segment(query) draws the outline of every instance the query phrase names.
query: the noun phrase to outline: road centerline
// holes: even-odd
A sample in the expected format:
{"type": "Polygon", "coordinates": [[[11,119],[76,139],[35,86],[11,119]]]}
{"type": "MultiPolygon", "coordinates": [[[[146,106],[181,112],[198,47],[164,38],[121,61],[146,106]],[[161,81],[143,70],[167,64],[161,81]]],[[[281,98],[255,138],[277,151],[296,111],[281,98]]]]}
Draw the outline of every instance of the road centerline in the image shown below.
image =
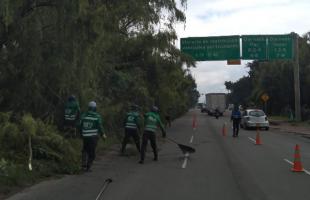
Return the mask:
{"type": "Polygon", "coordinates": [[[192,143],[194,138],[194,135],[192,135],[190,139],[189,143],[192,143]]]}
{"type": "Polygon", "coordinates": [[[184,157],[184,162],[183,160],[182,168],[185,169],[186,168],[189,156],[189,153],[187,152],[184,157]]]}
{"type": "Polygon", "coordinates": [[[256,142],[256,140],[250,137],[248,137],[248,139],[254,142],[255,144],[256,142]]]}

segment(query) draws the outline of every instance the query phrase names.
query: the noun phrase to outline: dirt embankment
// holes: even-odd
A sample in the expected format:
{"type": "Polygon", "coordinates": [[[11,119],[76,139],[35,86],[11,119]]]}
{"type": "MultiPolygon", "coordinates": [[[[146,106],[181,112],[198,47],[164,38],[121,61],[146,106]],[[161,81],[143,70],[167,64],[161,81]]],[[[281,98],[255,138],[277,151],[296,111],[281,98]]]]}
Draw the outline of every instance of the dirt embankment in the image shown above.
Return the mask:
{"type": "Polygon", "coordinates": [[[282,132],[297,134],[300,134],[305,135],[310,137],[310,124],[305,122],[300,123],[283,121],[277,120],[271,120],[270,123],[270,128],[278,130],[282,132]]]}

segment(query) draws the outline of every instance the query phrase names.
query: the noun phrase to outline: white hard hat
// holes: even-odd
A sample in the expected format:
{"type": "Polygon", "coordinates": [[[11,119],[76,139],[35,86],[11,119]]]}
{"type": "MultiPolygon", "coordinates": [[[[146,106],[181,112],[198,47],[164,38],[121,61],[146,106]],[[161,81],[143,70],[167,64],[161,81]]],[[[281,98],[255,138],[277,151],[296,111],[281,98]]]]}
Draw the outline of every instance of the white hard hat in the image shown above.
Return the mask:
{"type": "Polygon", "coordinates": [[[96,102],[95,101],[91,101],[90,103],[89,101],[88,107],[95,108],[96,108],[96,102]]]}

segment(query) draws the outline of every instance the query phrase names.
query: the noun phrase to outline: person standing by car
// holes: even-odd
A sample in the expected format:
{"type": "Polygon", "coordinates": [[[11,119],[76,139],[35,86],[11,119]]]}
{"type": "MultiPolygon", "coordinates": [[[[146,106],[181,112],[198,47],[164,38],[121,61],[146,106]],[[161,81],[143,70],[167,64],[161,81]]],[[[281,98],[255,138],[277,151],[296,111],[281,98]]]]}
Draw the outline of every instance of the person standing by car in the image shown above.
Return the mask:
{"type": "Polygon", "coordinates": [[[216,119],[218,119],[220,115],[220,112],[218,106],[215,110],[215,114],[214,114],[216,119]]]}
{"type": "Polygon", "coordinates": [[[239,129],[239,127],[241,119],[241,111],[240,113],[239,109],[237,105],[235,105],[231,115],[231,120],[233,123],[233,137],[238,137],[239,129]]]}

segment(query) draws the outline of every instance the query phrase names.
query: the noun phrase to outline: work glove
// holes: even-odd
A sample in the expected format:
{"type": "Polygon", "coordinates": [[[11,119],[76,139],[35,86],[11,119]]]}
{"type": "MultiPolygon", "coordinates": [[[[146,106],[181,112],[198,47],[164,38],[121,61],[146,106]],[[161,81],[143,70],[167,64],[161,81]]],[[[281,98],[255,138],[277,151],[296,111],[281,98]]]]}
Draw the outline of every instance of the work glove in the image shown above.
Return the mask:
{"type": "Polygon", "coordinates": [[[106,140],[107,138],[106,134],[104,134],[101,136],[103,140],[106,140]]]}

